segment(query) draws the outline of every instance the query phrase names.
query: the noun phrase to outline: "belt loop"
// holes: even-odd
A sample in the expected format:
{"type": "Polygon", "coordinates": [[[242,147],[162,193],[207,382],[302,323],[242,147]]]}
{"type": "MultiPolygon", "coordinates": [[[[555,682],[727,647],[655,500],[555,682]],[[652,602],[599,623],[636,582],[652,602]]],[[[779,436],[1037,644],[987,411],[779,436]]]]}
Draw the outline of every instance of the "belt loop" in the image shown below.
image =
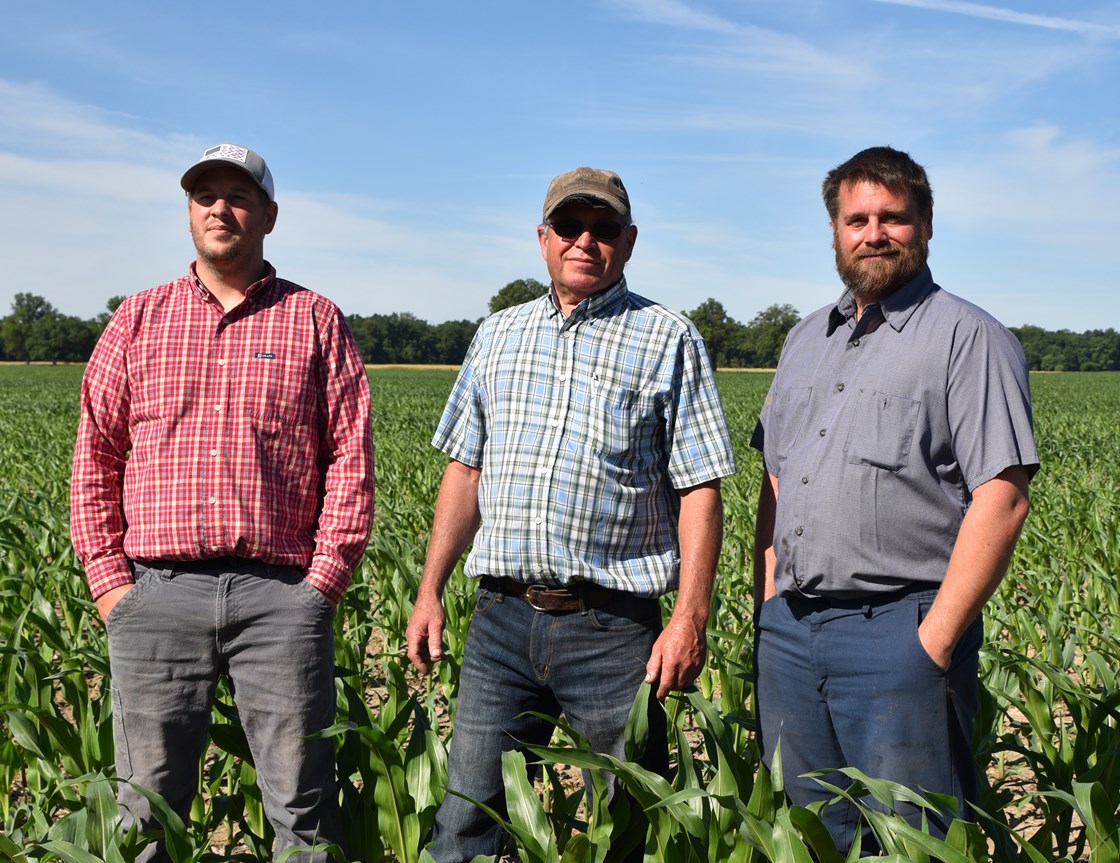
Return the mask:
{"type": "Polygon", "coordinates": [[[577,594],[579,601],[579,607],[581,616],[588,617],[589,611],[586,598],[586,591],[581,584],[577,588],[577,594]]]}

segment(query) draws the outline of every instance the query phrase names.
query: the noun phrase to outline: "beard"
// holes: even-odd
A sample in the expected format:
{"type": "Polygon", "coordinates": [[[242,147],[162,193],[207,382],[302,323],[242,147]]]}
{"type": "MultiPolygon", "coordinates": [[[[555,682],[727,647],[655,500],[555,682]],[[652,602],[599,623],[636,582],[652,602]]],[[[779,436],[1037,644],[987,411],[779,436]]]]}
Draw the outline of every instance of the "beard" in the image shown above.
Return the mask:
{"type": "Polygon", "coordinates": [[[920,273],[928,260],[928,239],[924,234],[912,245],[901,245],[893,243],[878,252],[895,252],[894,256],[884,259],[871,260],[876,251],[849,254],[842,251],[838,240],[834,235],[835,261],[837,271],[841,279],[854,296],[864,303],[876,302],[901,287],[920,273]]]}
{"type": "MultiPolygon", "coordinates": [[[[197,258],[217,273],[238,272],[246,263],[254,261],[254,252],[257,247],[257,238],[246,233],[236,233],[220,242],[208,237],[203,229],[196,232],[192,229],[197,258]]],[[[259,239],[263,239],[263,233],[259,239]]]]}

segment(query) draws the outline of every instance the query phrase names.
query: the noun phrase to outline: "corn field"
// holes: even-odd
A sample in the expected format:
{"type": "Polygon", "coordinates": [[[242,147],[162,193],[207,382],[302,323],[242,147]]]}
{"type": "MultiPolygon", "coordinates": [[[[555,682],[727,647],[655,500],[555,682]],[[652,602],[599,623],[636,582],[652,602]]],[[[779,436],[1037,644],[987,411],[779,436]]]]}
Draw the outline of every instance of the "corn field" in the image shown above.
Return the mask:
{"type": "MultiPolygon", "coordinates": [[[[989,606],[975,753],[988,782],[978,806],[988,816],[979,823],[955,822],[946,840],[935,839],[887,813],[863,809],[889,860],[1120,862],[1120,600],[1113,580],[1120,571],[1120,373],[1034,375],[1035,425],[1044,467],[1032,485],[1032,510],[1006,580],[989,606]]],[[[0,800],[0,860],[129,863],[152,837],[119,831],[106,639],[68,538],[68,477],[77,417],[79,367],[0,366],[0,775],[8,792],[0,800]]],[[[719,373],[718,380],[734,435],[742,473],[725,482],[726,534],[709,635],[709,662],[694,690],[667,700],[673,768],[665,777],[593,752],[560,722],[551,745],[533,751],[540,779],[529,783],[521,756],[508,755],[503,766],[510,806],[505,823],[524,862],[606,861],[643,842],[647,861],[840,861],[815,811],[786,805],[778,782],[760,766],[751,711],[751,551],[760,458],[746,445],[771,376],[761,373],[719,373]],[[619,776],[630,795],[609,809],[601,773],[592,769],[589,794],[571,780],[572,768],[601,768],[619,776]]],[[[446,595],[449,657],[428,679],[417,676],[404,659],[404,633],[417,583],[444,458],[427,444],[453,379],[454,371],[371,369],[378,486],[377,520],[366,556],[336,617],[338,722],[325,732],[336,744],[348,843],[341,861],[419,861],[445,786],[447,745],[454,725],[459,665],[474,592],[458,571],[446,595]]],[[[220,687],[196,800],[186,823],[155,800],[170,855],[177,862],[270,859],[272,840],[246,745],[228,691],[220,687]]],[[[858,781],[845,792],[860,801],[925,801],[918,791],[848,771],[858,781]]],[[[637,743],[646,731],[636,721],[628,730],[637,743]]]]}

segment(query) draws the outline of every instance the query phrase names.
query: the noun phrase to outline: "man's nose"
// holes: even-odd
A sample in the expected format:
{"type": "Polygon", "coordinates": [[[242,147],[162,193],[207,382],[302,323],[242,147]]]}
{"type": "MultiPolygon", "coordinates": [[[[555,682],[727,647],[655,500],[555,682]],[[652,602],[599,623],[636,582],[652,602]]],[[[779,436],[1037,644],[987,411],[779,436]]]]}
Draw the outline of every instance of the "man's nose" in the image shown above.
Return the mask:
{"type": "Polygon", "coordinates": [[[888,241],[888,237],[881,224],[876,219],[872,219],[868,222],[865,240],[868,244],[878,245],[888,241]]]}
{"type": "Polygon", "coordinates": [[[597,245],[597,241],[592,234],[590,228],[586,228],[576,239],[574,244],[581,249],[586,249],[597,245]]]}

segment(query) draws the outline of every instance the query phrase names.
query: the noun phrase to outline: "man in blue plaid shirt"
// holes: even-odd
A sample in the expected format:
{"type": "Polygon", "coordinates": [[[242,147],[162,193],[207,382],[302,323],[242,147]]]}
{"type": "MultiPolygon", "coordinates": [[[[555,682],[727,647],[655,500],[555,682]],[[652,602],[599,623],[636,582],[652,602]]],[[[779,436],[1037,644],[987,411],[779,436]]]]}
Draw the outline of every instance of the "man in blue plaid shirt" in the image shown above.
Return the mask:
{"type": "MultiPolygon", "coordinates": [[[[425,674],[442,657],[443,587],[469,544],[466,574],[478,579],[477,600],[465,648],[449,765],[449,789],[506,812],[500,758],[506,750],[547,742],[554,726],[531,712],[565,718],[597,750],[625,759],[624,727],[636,692],[646,680],[659,698],[692,685],[704,663],[710,596],[722,540],[721,478],[735,472],[734,454],[705,346],[694,326],[680,315],[629,292],[623,272],[638,236],[624,184],[614,172],[583,167],[554,178],[547,192],[537,238],[553,284],[547,296],[497,313],[482,323],[466,357],[432,443],[450,458],[440,489],[423,576],[407,635],[409,658],[425,674]],[[658,597],[678,590],[672,614],[663,628],[658,597]]],[[[469,801],[449,793],[440,808],[430,853],[440,863],[500,853],[504,837],[490,817],[469,801]]],[[[659,772],[668,766],[664,710],[651,699],[649,745],[640,763],[659,772]]]]}

